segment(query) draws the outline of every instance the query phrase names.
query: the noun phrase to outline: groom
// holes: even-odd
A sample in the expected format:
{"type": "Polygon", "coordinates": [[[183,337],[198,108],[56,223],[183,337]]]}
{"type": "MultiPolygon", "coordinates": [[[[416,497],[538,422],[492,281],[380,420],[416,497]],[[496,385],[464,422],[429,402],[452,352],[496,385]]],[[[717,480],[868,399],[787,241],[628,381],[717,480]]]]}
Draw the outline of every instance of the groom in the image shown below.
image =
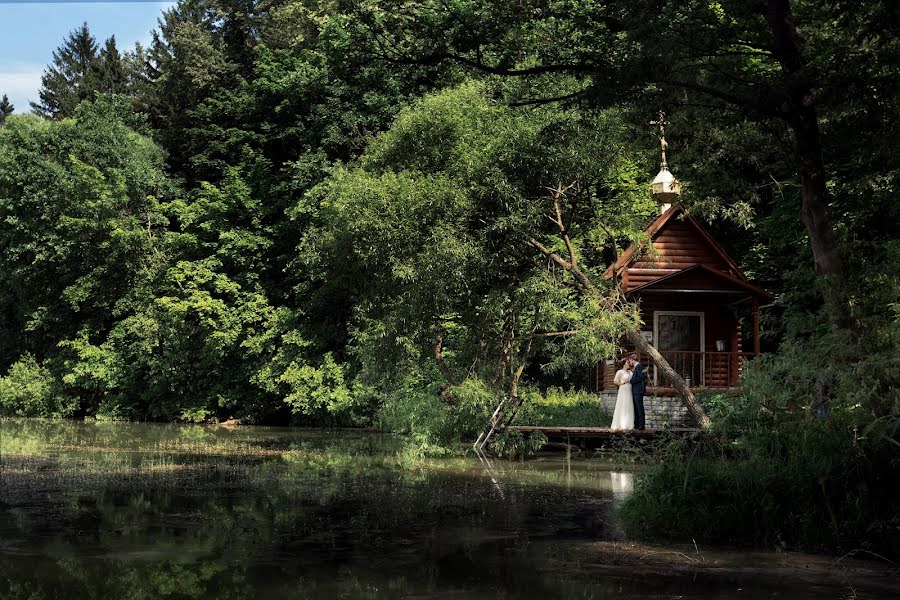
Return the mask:
{"type": "Polygon", "coordinates": [[[645,366],[639,361],[639,357],[636,353],[632,353],[629,358],[634,362],[633,373],[631,381],[634,411],[634,427],[638,430],[645,430],[645,413],[643,399],[646,390],[645,371],[645,366]]]}

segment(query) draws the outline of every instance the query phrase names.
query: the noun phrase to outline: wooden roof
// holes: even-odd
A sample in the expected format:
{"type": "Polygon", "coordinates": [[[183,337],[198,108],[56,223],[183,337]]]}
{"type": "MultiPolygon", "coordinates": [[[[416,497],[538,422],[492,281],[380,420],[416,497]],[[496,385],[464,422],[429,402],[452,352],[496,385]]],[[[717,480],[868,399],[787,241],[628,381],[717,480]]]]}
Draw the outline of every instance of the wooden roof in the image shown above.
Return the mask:
{"type": "Polygon", "coordinates": [[[714,292],[728,291],[745,292],[771,302],[775,299],[774,295],[752,284],[748,281],[708,267],[698,263],[692,267],[672,273],[636,287],[632,287],[628,290],[630,293],[654,291],[676,291],[688,289],[692,291],[701,292],[705,291],[714,292]]]}
{"type": "Polygon", "coordinates": [[[651,284],[664,281],[682,273],[691,272],[689,279],[682,278],[681,285],[700,285],[700,289],[710,289],[744,291],[767,298],[772,298],[769,293],[751,284],[738,266],[714,240],[696,218],[686,212],[682,205],[676,204],[656,218],[645,230],[652,247],[642,254],[638,245],[633,244],[605,272],[606,277],[621,277],[624,290],[630,292],[649,288],[651,284]],[[704,270],[695,270],[699,265],[704,270]]]}

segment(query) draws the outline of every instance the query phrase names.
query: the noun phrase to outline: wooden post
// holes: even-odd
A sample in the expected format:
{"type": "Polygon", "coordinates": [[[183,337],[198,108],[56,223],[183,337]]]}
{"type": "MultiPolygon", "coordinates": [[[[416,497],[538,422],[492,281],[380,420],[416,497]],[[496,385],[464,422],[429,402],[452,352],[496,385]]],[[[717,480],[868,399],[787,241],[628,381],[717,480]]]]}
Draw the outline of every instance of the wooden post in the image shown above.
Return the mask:
{"type": "Polygon", "coordinates": [[[731,342],[731,348],[729,354],[729,379],[728,386],[731,387],[737,386],[740,381],[741,361],[741,354],[742,346],[741,341],[742,335],[740,318],[736,318],[735,322],[735,326],[732,331],[731,342]]]}
{"type": "Polygon", "coordinates": [[[759,356],[760,352],[760,344],[759,321],[759,301],[755,297],[753,300],[753,330],[754,352],[755,356],[759,356]]]}

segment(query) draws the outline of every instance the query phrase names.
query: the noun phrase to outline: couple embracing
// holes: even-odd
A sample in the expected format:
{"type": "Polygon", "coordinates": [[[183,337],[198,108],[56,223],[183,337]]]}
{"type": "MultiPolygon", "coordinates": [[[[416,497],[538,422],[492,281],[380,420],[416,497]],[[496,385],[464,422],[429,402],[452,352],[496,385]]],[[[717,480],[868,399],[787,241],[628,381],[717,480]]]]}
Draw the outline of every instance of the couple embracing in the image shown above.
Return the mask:
{"type": "Polygon", "coordinates": [[[645,429],[645,417],[643,399],[646,390],[645,375],[645,366],[639,362],[638,355],[633,353],[627,359],[623,359],[620,370],[615,374],[614,383],[619,386],[611,429],[618,430],[645,429]]]}

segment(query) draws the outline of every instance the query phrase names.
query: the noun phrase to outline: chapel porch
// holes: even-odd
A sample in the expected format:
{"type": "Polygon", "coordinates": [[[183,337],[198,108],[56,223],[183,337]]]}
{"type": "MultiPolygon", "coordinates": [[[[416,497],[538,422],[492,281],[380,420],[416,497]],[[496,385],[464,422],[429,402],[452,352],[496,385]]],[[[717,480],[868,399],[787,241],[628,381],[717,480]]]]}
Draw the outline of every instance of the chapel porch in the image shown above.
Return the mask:
{"type": "MultiPolygon", "coordinates": [[[[684,378],[688,386],[698,391],[720,392],[740,389],[743,370],[746,364],[752,361],[759,355],[755,352],[744,352],[739,350],[725,351],[663,351],[659,352],[670,366],[684,378]]],[[[662,372],[656,368],[653,359],[647,354],[636,352],[642,364],[646,365],[647,381],[647,395],[664,396],[677,395],[673,386],[663,378],[662,372]]],[[[594,391],[605,392],[615,391],[617,387],[612,383],[617,367],[614,360],[600,361],[596,367],[594,391]]]]}
{"type": "MultiPolygon", "coordinates": [[[[757,356],[755,352],[725,351],[663,351],[659,354],[681,375],[689,386],[709,391],[726,391],[740,388],[743,365],[757,356]]],[[[653,359],[647,355],[638,352],[641,361],[647,368],[649,384],[648,393],[655,395],[668,395],[676,393],[674,388],[662,379],[662,375],[655,367],[653,359]]]]}

